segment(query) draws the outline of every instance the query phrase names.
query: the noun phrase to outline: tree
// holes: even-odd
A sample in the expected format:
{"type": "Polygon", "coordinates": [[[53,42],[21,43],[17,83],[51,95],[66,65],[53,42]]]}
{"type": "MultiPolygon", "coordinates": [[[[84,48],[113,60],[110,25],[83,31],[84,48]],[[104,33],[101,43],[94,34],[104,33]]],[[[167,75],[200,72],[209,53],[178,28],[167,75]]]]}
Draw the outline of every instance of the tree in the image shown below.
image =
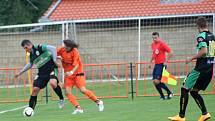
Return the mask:
{"type": "Polygon", "coordinates": [[[6,25],[19,24],[34,23],[38,22],[38,20],[48,8],[52,2],[52,0],[1,0],[0,3],[0,25],[6,25]]]}

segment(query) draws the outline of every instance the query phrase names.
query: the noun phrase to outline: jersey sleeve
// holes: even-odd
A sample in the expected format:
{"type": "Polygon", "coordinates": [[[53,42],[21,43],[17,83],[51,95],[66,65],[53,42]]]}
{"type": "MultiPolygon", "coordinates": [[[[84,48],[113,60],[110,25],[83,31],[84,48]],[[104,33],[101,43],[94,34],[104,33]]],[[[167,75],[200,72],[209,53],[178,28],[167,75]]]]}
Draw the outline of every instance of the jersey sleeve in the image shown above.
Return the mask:
{"type": "Polygon", "coordinates": [[[45,44],[40,44],[37,46],[42,47],[42,51],[45,52],[43,51],[47,51],[47,45],[45,44]]]}
{"type": "Polygon", "coordinates": [[[165,52],[170,53],[172,51],[170,47],[165,43],[163,43],[162,46],[165,52]]]}
{"type": "Polygon", "coordinates": [[[64,48],[60,47],[58,48],[57,49],[57,56],[61,56],[62,54],[63,49],[64,48]]]}
{"type": "Polygon", "coordinates": [[[199,36],[197,39],[197,49],[201,49],[202,47],[206,47],[207,48],[208,47],[206,42],[204,38],[205,37],[199,36]]]}

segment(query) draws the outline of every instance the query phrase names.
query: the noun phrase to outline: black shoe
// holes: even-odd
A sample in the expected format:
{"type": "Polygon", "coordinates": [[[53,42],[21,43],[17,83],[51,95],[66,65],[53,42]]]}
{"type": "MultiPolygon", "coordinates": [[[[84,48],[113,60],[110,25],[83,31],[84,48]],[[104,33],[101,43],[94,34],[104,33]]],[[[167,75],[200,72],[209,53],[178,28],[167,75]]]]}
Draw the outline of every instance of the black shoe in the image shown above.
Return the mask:
{"type": "Polygon", "coordinates": [[[173,93],[171,93],[167,95],[167,99],[169,100],[170,99],[174,96],[173,93]]]}

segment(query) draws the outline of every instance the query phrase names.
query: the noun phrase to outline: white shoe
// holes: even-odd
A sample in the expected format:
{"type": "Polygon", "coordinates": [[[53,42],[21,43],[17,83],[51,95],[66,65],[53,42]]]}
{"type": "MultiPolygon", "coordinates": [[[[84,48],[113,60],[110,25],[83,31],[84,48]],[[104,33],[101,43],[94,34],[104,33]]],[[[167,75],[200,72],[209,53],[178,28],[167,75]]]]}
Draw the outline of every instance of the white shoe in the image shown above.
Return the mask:
{"type": "Polygon", "coordinates": [[[99,102],[97,104],[99,111],[103,111],[104,109],[104,104],[102,100],[99,100],[99,102]]]}
{"type": "Polygon", "coordinates": [[[79,108],[76,108],[73,112],[72,114],[74,115],[77,114],[82,114],[83,113],[83,109],[79,108]]]}
{"type": "Polygon", "coordinates": [[[64,106],[64,102],[66,102],[64,100],[60,100],[58,104],[58,105],[61,110],[64,106]]]}

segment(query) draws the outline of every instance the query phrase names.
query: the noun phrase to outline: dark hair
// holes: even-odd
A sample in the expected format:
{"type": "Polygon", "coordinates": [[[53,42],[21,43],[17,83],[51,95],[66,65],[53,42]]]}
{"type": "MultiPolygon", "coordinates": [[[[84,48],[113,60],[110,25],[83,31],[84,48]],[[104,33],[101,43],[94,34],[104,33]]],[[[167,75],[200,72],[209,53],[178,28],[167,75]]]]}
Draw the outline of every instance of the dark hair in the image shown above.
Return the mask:
{"type": "Polygon", "coordinates": [[[152,35],[155,36],[155,35],[159,36],[159,33],[157,32],[153,32],[152,35]]]}
{"type": "Polygon", "coordinates": [[[78,48],[79,47],[79,43],[78,45],[74,40],[66,39],[67,40],[63,40],[63,44],[64,42],[65,46],[70,47],[73,49],[74,48],[78,48]]]}
{"type": "Polygon", "coordinates": [[[21,42],[21,46],[23,47],[27,44],[31,44],[33,43],[29,40],[25,39],[21,42]]]}
{"type": "Polygon", "coordinates": [[[207,28],[207,21],[205,17],[199,17],[196,22],[197,26],[201,28],[207,28]]]}

